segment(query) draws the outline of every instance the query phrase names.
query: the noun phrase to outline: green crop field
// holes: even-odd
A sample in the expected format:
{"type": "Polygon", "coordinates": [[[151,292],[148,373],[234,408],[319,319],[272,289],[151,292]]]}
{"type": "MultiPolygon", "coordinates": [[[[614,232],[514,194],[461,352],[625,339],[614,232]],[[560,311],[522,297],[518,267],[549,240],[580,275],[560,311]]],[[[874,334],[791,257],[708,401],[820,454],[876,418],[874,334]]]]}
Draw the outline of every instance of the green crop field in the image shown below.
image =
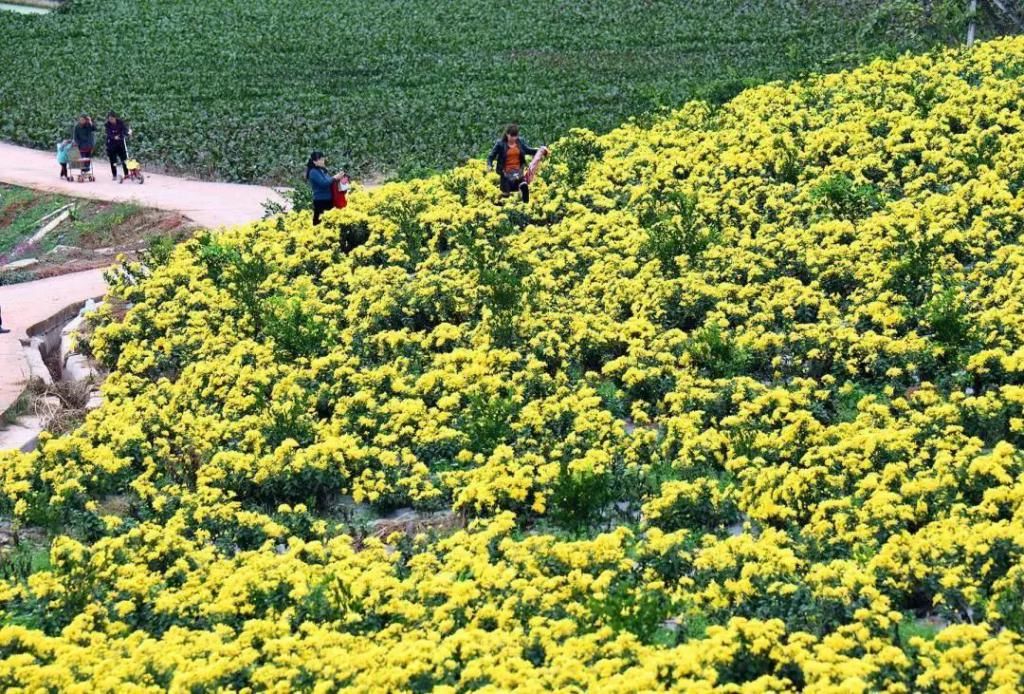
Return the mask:
{"type": "Polygon", "coordinates": [[[359,174],[408,175],[482,153],[505,121],[519,120],[533,142],[549,141],[574,126],[604,131],[626,119],[696,96],[720,101],[747,84],[854,64],[869,56],[916,48],[943,38],[921,31],[907,2],[888,0],[582,0],[499,4],[475,0],[446,3],[387,0],[354,3],[301,0],[76,0],[48,17],[1,12],[0,138],[48,148],[82,110],[98,115],[114,108],[134,122],[137,152],[151,164],[203,176],[252,181],[289,181],[312,147],[320,147],[359,174]]]}

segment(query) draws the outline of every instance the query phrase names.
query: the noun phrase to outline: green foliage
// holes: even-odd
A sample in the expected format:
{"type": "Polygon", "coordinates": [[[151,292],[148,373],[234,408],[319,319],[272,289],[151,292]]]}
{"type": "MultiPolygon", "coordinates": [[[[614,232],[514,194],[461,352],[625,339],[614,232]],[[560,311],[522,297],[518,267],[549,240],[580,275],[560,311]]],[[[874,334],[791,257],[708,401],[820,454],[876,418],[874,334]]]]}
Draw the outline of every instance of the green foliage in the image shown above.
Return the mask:
{"type": "Polygon", "coordinates": [[[223,287],[247,313],[254,324],[255,329],[259,330],[262,324],[263,309],[260,291],[262,284],[269,274],[269,269],[262,256],[246,253],[237,247],[222,244],[211,234],[207,233],[199,237],[199,257],[206,266],[211,278],[223,287]]]}
{"type": "Polygon", "coordinates": [[[9,582],[24,581],[35,572],[43,570],[49,567],[49,557],[47,549],[41,547],[25,541],[20,541],[0,551],[0,578],[9,582]]]}
{"type": "Polygon", "coordinates": [[[759,85],[761,81],[753,77],[745,77],[732,76],[713,79],[695,91],[694,97],[708,102],[713,105],[720,105],[730,100],[744,90],[759,85]]]}
{"type": "Polygon", "coordinates": [[[21,242],[37,230],[39,221],[46,215],[58,209],[67,203],[67,199],[52,195],[41,195],[30,190],[5,186],[0,186],[0,265],[6,262],[5,256],[9,253],[21,242]]]}
{"type": "Polygon", "coordinates": [[[559,141],[559,146],[551,156],[551,164],[555,172],[553,178],[557,183],[571,187],[578,187],[584,183],[589,166],[603,155],[602,148],[593,132],[585,129],[572,129],[559,141]]]}
{"type": "Polygon", "coordinates": [[[871,184],[856,184],[848,175],[837,173],[818,183],[811,191],[811,197],[828,211],[833,216],[846,219],[857,219],[873,211],[880,209],[882,202],[881,196],[877,188],[871,184]]]}
{"type": "Polygon", "coordinates": [[[907,614],[897,626],[899,643],[907,645],[912,638],[919,638],[929,641],[933,640],[941,629],[939,626],[916,618],[911,614],[907,614]]]}
{"type": "Polygon", "coordinates": [[[468,404],[461,419],[461,429],[468,437],[468,449],[476,453],[490,453],[500,443],[509,439],[512,433],[511,424],[519,409],[514,399],[507,397],[486,397],[480,394],[472,394],[467,397],[468,404]]]}
{"type": "Polygon", "coordinates": [[[31,408],[31,396],[28,391],[24,391],[19,396],[9,407],[0,414],[0,426],[15,423],[18,418],[28,413],[31,408]]]}
{"type": "Polygon", "coordinates": [[[143,259],[146,265],[153,268],[165,265],[169,262],[175,244],[173,238],[166,236],[154,236],[147,243],[147,247],[143,254],[143,259]]]}
{"type": "Polygon", "coordinates": [[[1011,569],[1003,582],[1003,586],[997,593],[994,599],[995,607],[1000,615],[1000,620],[1006,627],[1019,633],[1024,630],[1024,566],[1019,564],[1011,569]]]}
{"type": "Polygon", "coordinates": [[[276,349],[289,358],[318,356],[324,352],[328,343],[328,327],[321,317],[304,308],[303,298],[298,296],[286,297],[278,295],[269,298],[263,304],[263,323],[264,334],[272,338],[276,349]]]}
{"type": "MultiPolygon", "coordinates": [[[[710,475],[691,482],[679,483],[686,486],[683,491],[675,495],[672,503],[660,509],[657,518],[650,519],[650,524],[666,531],[672,531],[682,529],[700,529],[706,531],[720,530],[736,522],[740,516],[735,501],[724,492],[729,486],[710,475]]],[[[665,494],[664,486],[660,493],[665,494]]]]}
{"type": "MultiPolygon", "coordinates": [[[[969,22],[972,18],[968,0],[883,0],[869,13],[858,29],[858,39],[862,42],[891,42],[900,38],[914,36],[923,41],[953,45],[964,42],[969,22]]],[[[1013,32],[1017,28],[1008,17],[991,11],[990,5],[983,0],[979,4],[979,12],[973,15],[978,24],[978,38],[1013,32]]],[[[1016,0],[1009,0],[1006,4],[1012,8],[1016,0]]]]}
{"type": "Polygon", "coordinates": [[[614,487],[614,476],[612,472],[576,471],[571,470],[567,463],[563,462],[558,477],[553,486],[550,501],[549,519],[572,534],[578,536],[585,535],[600,524],[604,518],[608,506],[617,500],[614,487]]]}
{"type": "Polygon", "coordinates": [[[729,335],[724,332],[717,322],[710,321],[699,331],[692,336],[689,342],[688,351],[697,366],[706,370],[713,378],[727,378],[744,373],[750,361],[750,356],[747,350],[735,342],[729,335]]]}
{"type": "Polygon", "coordinates": [[[947,285],[927,302],[920,311],[922,322],[937,341],[947,346],[955,348],[964,346],[970,341],[973,332],[967,303],[958,287],[951,285],[947,285]]]}
{"type": "MultiPolygon", "coordinates": [[[[295,181],[311,149],[320,148],[358,174],[380,172],[406,179],[483,152],[508,120],[518,120],[531,142],[549,142],[576,126],[604,132],[629,118],[699,97],[719,104],[749,85],[860,63],[867,57],[923,48],[936,39],[924,18],[901,11],[905,2],[880,15],[878,0],[762,1],[752,13],[748,0],[701,0],[645,3],[640,9],[632,0],[560,3],[519,3],[498,7],[483,0],[467,0],[442,7],[430,2],[331,3],[308,0],[232,0],[193,2],[75,0],[59,12],[45,17],[5,14],[0,64],[4,66],[0,138],[50,149],[58,138],[67,136],[77,112],[100,114],[112,108],[125,115],[134,126],[133,154],[173,170],[234,180],[295,181]],[[90,75],[118,75],[80,89],[63,89],[70,65],[80,64],[83,41],[89,44],[90,75]]],[[[961,20],[936,13],[930,24],[942,25],[961,20]]],[[[566,153],[567,161],[584,168],[586,159],[566,153]]],[[[933,4],[942,11],[956,3],[938,0],[933,4]]],[[[293,184],[304,202],[306,184],[293,184]]]]}
{"type": "Polygon", "coordinates": [[[937,262],[941,256],[940,249],[943,242],[938,234],[913,233],[901,227],[896,230],[897,245],[891,255],[893,266],[888,286],[906,297],[912,307],[919,307],[929,296],[933,279],[937,273],[937,262]]]}
{"type": "Polygon", "coordinates": [[[419,221],[418,216],[423,210],[423,206],[416,206],[403,202],[396,201],[380,207],[378,211],[383,217],[397,224],[397,233],[398,247],[402,248],[408,260],[406,266],[412,272],[429,251],[427,244],[430,234],[430,228],[419,221]]]}
{"type": "Polygon", "coordinates": [[[835,390],[828,404],[828,411],[823,413],[822,419],[834,423],[850,422],[855,420],[859,412],[858,405],[868,395],[877,395],[872,389],[853,382],[847,382],[842,387],[835,390]]]}
{"type": "Polygon", "coordinates": [[[501,225],[496,237],[485,239],[474,239],[468,230],[463,230],[460,235],[459,243],[466,248],[470,266],[477,274],[481,292],[481,307],[489,311],[492,337],[499,346],[510,346],[515,338],[515,321],[523,302],[529,299],[529,290],[525,281],[531,271],[529,263],[513,256],[509,251],[503,237],[515,232],[515,227],[507,221],[501,225]]]}
{"type": "Polygon", "coordinates": [[[604,380],[596,388],[597,394],[601,397],[602,403],[617,419],[625,419],[629,413],[629,405],[628,400],[625,394],[613,380],[604,380]]]}
{"type": "MultiPolygon", "coordinates": [[[[76,237],[108,240],[110,231],[122,225],[139,216],[144,212],[144,208],[136,204],[127,202],[114,203],[95,211],[91,214],[83,215],[76,212],[73,216],[77,217],[76,224],[76,237]]],[[[47,240],[52,243],[56,237],[48,235],[47,240]]]]}
{"type": "Polygon", "coordinates": [[[644,643],[651,644],[665,638],[663,626],[672,613],[672,603],[666,591],[661,587],[654,589],[644,586],[642,577],[633,573],[625,573],[616,577],[601,598],[591,598],[589,605],[592,617],[597,625],[610,627],[615,631],[627,631],[632,633],[644,643]]]}
{"type": "Polygon", "coordinates": [[[704,223],[697,210],[697,197],[690,193],[675,190],[665,192],[656,199],[649,200],[641,206],[638,218],[641,225],[646,229],[648,237],[643,249],[644,254],[658,260],[665,271],[675,275],[680,271],[678,258],[683,255],[692,261],[698,260],[700,254],[720,238],[720,232],[716,225],[704,223]]]}
{"type": "Polygon", "coordinates": [[[290,210],[296,212],[312,210],[312,190],[308,182],[300,177],[291,180],[289,186],[280,194],[285,201],[283,204],[271,199],[261,202],[264,211],[263,215],[264,219],[283,213],[290,210]]]}

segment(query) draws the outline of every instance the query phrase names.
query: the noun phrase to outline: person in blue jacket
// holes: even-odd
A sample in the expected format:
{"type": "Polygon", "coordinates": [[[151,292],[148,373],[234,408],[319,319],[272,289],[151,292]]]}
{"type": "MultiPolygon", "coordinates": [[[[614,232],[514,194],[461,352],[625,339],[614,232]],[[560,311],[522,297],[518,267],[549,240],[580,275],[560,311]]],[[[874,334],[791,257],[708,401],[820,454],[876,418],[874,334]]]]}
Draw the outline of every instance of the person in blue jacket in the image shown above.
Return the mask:
{"type": "Polygon", "coordinates": [[[313,224],[318,226],[322,213],[334,208],[332,186],[346,174],[342,171],[332,177],[326,169],[325,155],[319,151],[313,151],[310,156],[306,166],[305,179],[311,185],[313,201],[313,224]]]}

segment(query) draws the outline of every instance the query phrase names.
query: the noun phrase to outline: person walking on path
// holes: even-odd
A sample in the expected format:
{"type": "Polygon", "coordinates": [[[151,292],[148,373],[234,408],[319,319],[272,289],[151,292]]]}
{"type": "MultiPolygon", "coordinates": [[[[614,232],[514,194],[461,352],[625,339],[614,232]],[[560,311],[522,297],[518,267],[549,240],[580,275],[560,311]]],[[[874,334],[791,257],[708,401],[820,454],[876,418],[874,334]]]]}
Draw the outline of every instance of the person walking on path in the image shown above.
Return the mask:
{"type": "Polygon", "coordinates": [[[106,149],[111,168],[113,179],[117,181],[117,160],[121,162],[124,176],[128,177],[126,138],[131,135],[131,131],[123,120],[119,118],[115,112],[111,111],[107,115],[105,126],[106,134],[106,149]]]}
{"type": "Polygon", "coordinates": [[[10,330],[3,327],[2,314],[2,310],[0,310],[0,334],[10,333],[10,330]]]}
{"type": "Polygon", "coordinates": [[[68,170],[69,154],[72,144],[71,139],[65,139],[57,144],[57,161],[60,165],[60,179],[69,181],[73,180],[68,170]]]}
{"type": "Polygon", "coordinates": [[[82,169],[82,173],[89,173],[91,170],[91,163],[88,163],[91,159],[95,144],[95,134],[98,129],[91,119],[88,115],[82,114],[74,128],[73,137],[75,144],[79,148],[80,157],[84,160],[82,169]]]}
{"type": "Polygon", "coordinates": [[[319,224],[322,213],[335,208],[333,189],[336,183],[347,176],[343,171],[331,176],[326,168],[325,155],[319,151],[313,151],[310,156],[306,166],[305,178],[312,188],[313,208],[313,225],[319,224]]]}
{"type": "Polygon", "coordinates": [[[529,185],[523,176],[526,168],[526,155],[536,156],[539,148],[533,148],[529,146],[524,138],[520,137],[518,124],[512,123],[507,126],[504,134],[495,144],[487,159],[487,171],[491,171],[496,163],[496,170],[500,177],[500,188],[504,197],[508,197],[514,190],[519,190],[523,203],[529,202],[529,185]]]}

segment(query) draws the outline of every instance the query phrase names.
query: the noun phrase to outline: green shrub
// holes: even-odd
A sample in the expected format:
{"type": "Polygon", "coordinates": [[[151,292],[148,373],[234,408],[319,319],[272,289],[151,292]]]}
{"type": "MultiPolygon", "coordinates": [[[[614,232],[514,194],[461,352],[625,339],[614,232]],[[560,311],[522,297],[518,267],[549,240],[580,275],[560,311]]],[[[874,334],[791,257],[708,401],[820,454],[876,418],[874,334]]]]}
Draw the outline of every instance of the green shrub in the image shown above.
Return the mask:
{"type": "Polygon", "coordinates": [[[47,549],[24,541],[16,541],[13,545],[0,551],[0,578],[11,583],[26,581],[31,574],[49,567],[49,554],[47,549]]]}
{"type": "Polygon", "coordinates": [[[706,371],[712,378],[726,378],[744,374],[751,359],[749,352],[734,341],[713,319],[689,339],[688,351],[695,364],[706,371]]]}
{"type": "Polygon", "coordinates": [[[290,185],[280,194],[285,202],[281,203],[270,198],[262,203],[263,211],[263,220],[286,212],[290,210],[296,212],[312,210],[312,190],[308,182],[300,178],[292,180],[290,185]]]}
{"type": "Polygon", "coordinates": [[[629,405],[625,394],[613,380],[604,380],[596,388],[597,393],[601,398],[603,406],[618,419],[625,419],[629,413],[629,405]]]}
{"type": "Polygon", "coordinates": [[[468,449],[476,453],[490,454],[498,444],[508,440],[512,434],[511,424],[519,411],[519,407],[511,397],[494,396],[486,397],[480,394],[472,394],[467,397],[467,405],[460,419],[460,428],[468,437],[468,449]]]}
{"type": "MultiPolygon", "coordinates": [[[[505,243],[500,237],[490,242],[478,240],[461,240],[466,245],[472,268],[477,272],[481,293],[481,308],[487,308],[491,314],[490,326],[493,340],[500,346],[511,346],[515,339],[515,319],[528,295],[528,290],[524,282],[533,268],[528,263],[509,254],[505,243]]],[[[511,233],[510,225],[505,224],[506,232],[511,233]]]]}
{"type": "Polygon", "coordinates": [[[824,179],[811,189],[811,198],[822,206],[833,216],[846,219],[858,219],[873,211],[880,209],[882,205],[881,194],[873,184],[857,184],[848,176],[840,172],[824,179]]]}
{"type": "Polygon", "coordinates": [[[894,265],[887,286],[906,297],[911,306],[920,306],[927,298],[931,291],[932,280],[937,272],[937,261],[940,256],[939,248],[941,240],[936,236],[930,236],[915,234],[903,229],[898,229],[898,243],[891,256],[885,259],[894,265]]]}
{"type": "Polygon", "coordinates": [[[595,134],[589,130],[574,128],[569,131],[567,135],[560,139],[558,148],[552,151],[551,158],[552,178],[556,183],[574,188],[582,185],[586,178],[587,172],[592,163],[601,157],[604,151],[595,134]]]}
{"type": "Polygon", "coordinates": [[[694,98],[702,100],[716,106],[726,103],[745,90],[759,85],[763,80],[752,77],[729,76],[712,80],[694,92],[694,98]]]}
{"type": "Polygon", "coordinates": [[[582,536],[600,525],[610,504],[617,500],[613,492],[611,472],[571,471],[567,462],[563,462],[558,476],[552,488],[548,518],[575,536],[582,536]]]}
{"type": "Polygon", "coordinates": [[[644,508],[644,515],[650,525],[669,532],[684,529],[712,531],[724,528],[736,522],[739,518],[739,510],[731,493],[715,478],[703,477],[692,481],[670,481],[662,485],[659,496],[647,503],[644,508]]]}
{"type": "Polygon", "coordinates": [[[147,247],[142,255],[143,261],[148,268],[154,268],[166,265],[169,261],[175,245],[175,240],[169,236],[154,236],[147,240],[147,247]]]}
{"type": "Polygon", "coordinates": [[[588,604],[595,626],[607,626],[617,632],[627,631],[633,634],[645,644],[652,644],[659,637],[666,621],[673,614],[673,604],[665,588],[649,588],[644,585],[643,577],[637,572],[627,572],[616,577],[600,598],[591,598],[588,604]]]}
{"type": "Polygon", "coordinates": [[[397,245],[403,249],[408,259],[407,269],[414,270],[429,250],[427,244],[431,234],[429,227],[421,222],[418,217],[425,207],[421,205],[411,205],[403,201],[390,201],[378,208],[377,212],[397,225],[397,245]]]}
{"type": "Polygon", "coordinates": [[[716,225],[703,223],[697,209],[697,196],[684,191],[675,190],[665,192],[640,204],[637,221],[647,231],[648,237],[642,249],[644,255],[658,260],[665,271],[678,274],[679,270],[678,257],[683,256],[695,261],[706,249],[720,238],[720,231],[716,225]]]}
{"type": "Polygon", "coordinates": [[[301,297],[285,297],[278,295],[263,301],[263,334],[273,339],[276,350],[289,358],[319,356],[327,350],[329,333],[328,326],[316,312],[307,310],[301,297]]]}
{"type": "Polygon", "coordinates": [[[251,318],[256,331],[260,331],[263,314],[262,298],[260,294],[261,286],[270,273],[270,268],[261,256],[245,253],[237,247],[223,244],[211,234],[207,233],[199,236],[199,258],[206,267],[211,279],[229,293],[236,302],[251,318]]]}
{"type": "Polygon", "coordinates": [[[972,322],[967,302],[957,286],[947,285],[927,302],[919,312],[921,321],[935,340],[949,347],[956,348],[963,347],[971,341],[973,334],[972,322]]]}

